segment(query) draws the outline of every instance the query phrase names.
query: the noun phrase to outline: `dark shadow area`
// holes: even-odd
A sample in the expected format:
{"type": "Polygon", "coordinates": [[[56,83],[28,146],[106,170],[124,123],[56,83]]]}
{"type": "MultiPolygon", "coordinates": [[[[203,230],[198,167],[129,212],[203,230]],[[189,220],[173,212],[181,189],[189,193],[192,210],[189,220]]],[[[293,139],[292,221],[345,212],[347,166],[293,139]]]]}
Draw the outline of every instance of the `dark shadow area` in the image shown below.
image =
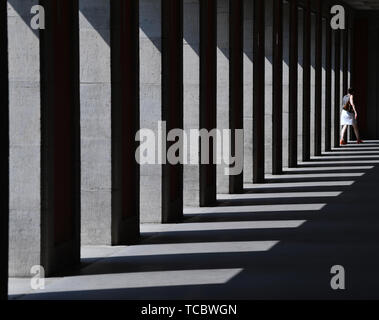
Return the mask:
{"type": "Polygon", "coordinates": [[[232,222],[255,221],[282,221],[299,220],[303,219],[308,220],[313,218],[316,212],[308,211],[288,211],[286,212],[260,212],[250,213],[228,212],[213,214],[186,214],[185,219],[185,223],[197,223],[202,222],[206,223],[211,222],[232,222]]]}
{"type": "Polygon", "coordinates": [[[79,11],[85,18],[89,23],[98,33],[106,43],[110,46],[110,2],[102,0],[78,0],[79,4],[79,11]],[[104,9],[108,10],[109,14],[107,17],[104,13],[104,9]],[[106,3],[106,6],[103,4],[106,3]]]}
{"type": "MultiPolygon", "coordinates": [[[[104,9],[108,9],[110,12],[110,8],[104,8],[104,0],[78,0],[80,12],[88,22],[98,33],[106,43],[110,46],[110,13],[108,18],[104,13],[104,9]]],[[[160,4],[153,4],[156,8],[146,5],[140,5],[140,29],[149,39],[158,50],[161,51],[161,41],[157,34],[156,24],[160,23],[160,4]]],[[[193,36],[193,32],[198,29],[199,17],[199,5],[192,3],[184,4],[184,40],[199,56],[199,39],[193,36]],[[197,10],[193,10],[195,6],[197,10]]],[[[25,1],[15,0],[7,0],[28,26],[30,27],[30,22],[33,16],[29,11],[35,3],[25,4],[25,1]]],[[[218,37],[218,47],[227,59],[229,55],[229,50],[225,46],[225,38],[218,37]]],[[[250,51],[246,50],[246,54],[252,62],[252,55],[250,51]]],[[[39,38],[39,31],[30,28],[34,34],[39,38]]],[[[107,7],[111,6],[107,3],[107,7]]],[[[250,13],[252,17],[252,10],[250,13]]]]}
{"type": "Polygon", "coordinates": [[[7,0],[7,1],[13,8],[29,27],[36,37],[39,38],[39,30],[35,30],[30,27],[31,20],[34,15],[31,14],[31,9],[33,5],[38,5],[38,1],[12,0],[7,0]],[[25,5],[27,1],[28,5],[25,5]]]}
{"type": "MultiPolygon", "coordinates": [[[[186,215],[187,222],[226,222],[236,221],[307,220],[297,228],[274,228],[242,229],[192,231],[145,233],[141,248],[145,245],[157,245],[157,252],[147,254],[124,256],[117,256],[101,259],[83,259],[83,263],[88,266],[80,271],[80,275],[98,275],[146,272],[161,272],[164,278],[165,272],[178,271],[232,269],[241,270],[231,279],[220,284],[148,286],[141,288],[133,288],[74,291],[29,295],[22,297],[28,299],[193,299],[374,299],[379,298],[379,279],[377,275],[379,264],[379,248],[378,235],[379,221],[378,208],[379,202],[376,189],[379,182],[379,165],[366,171],[362,177],[354,178],[355,183],[348,187],[334,187],[334,191],[344,191],[340,196],[319,198],[326,205],[319,210],[293,212],[225,213],[186,215]],[[266,251],[207,253],[179,253],[175,254],[159,253],[159,245],[193,243],[222,243],[235,242],[278,241],[280,242],[266,251]],[[331,268],[336,265],[344,266],[346,273],[346,291],[335,291],[330,288],[331,268]]],[[[299,204],[304,204],[305,198],[297,198],[299,204]]],[[[297,188],[297,192],[304,192],[304,188],[297,188]]],[[[317,191],[324,190],[317,187],[317,191]]]]}

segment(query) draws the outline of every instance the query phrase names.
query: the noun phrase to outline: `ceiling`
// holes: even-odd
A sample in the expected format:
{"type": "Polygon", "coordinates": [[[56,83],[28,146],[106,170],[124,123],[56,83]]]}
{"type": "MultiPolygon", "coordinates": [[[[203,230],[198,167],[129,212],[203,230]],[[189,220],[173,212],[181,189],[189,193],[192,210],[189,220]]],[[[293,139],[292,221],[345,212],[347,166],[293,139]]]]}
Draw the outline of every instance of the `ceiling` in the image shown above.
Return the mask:
{"type": "Polygon", "coordinates": [[[344,2],[348,4],[355,9],[362,10],[379,10],[379,0],[344,0],[344,2]]]}

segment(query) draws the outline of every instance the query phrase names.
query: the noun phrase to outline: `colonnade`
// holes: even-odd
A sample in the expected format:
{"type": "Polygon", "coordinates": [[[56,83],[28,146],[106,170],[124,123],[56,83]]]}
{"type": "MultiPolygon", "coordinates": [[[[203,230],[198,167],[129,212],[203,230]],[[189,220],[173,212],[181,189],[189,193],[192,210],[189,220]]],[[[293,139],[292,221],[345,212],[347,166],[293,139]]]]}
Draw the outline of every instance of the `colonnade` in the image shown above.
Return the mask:
{"type": "MultiPolygon", "coordinates": [[[[217,193],[243,193],[245,183],[264,183],[266,174],[282,174],[285,167],[293,167],[339,145],[339,115],[342,94],[347,91],[351,77],[353,11],[346,7],[348,22],[346,30],[332,30],[329,24],[331,2],[326,0],[114,0],[110,1],[98,0],[9,0],[0,2],[0,96],[2,108],[1,141],[2,150],[10,150],[9,163],[6,152],[2,156],[2,176],[10,178],[1,180],[1,193],[3,198],[1,212],[9,212],[9,275],[14,276],[28,276],[32,265],[42,265],[48,277],[80,263],[80,244],[101,245],[126,245],[139,243],[141,223],[180,223],[183,219],[183,208],[187,206],[213,207],[217,205],[217,193]],[[168,129],[212,129],[217,128],[244,129],[244,170],[240,175],[225,177],[217,164],[190,165],[170,164],[141,166],[135,160],[136,134],[141,127],[156,130],[158,121],[165,121],[168,129]],[[30,29],[30,8],[37,3],[45,8],[46,30],[30,29]]],[[[6,281],[8,248],[8,215],[2,213],[1,248],[1,288],[6,281]]],[[[213,141],[208,149],[211,160],[213,147],[213,141]]]]}

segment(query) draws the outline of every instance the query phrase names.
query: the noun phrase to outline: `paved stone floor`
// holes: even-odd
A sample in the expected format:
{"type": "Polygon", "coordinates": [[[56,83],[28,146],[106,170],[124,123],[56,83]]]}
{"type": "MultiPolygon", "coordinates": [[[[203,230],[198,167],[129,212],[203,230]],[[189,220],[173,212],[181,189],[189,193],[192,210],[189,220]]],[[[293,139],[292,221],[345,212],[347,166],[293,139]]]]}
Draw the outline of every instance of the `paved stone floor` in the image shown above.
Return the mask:
{"type": "Polygon", "coordinates": [[[379,141],[371,141],[361,145],[350,144],[343,148],[300,164],[298,168],[289,170],[283,176],[269,176],[266,185],[246,185],[246,193],[242,195],[220,195],[218,208],[185,209],[186,222],[178,225],[142,225],[143,239],[141,245],[126,247],[82,247],[82,267],[78,274],[66,277],[48,279],[44,290],[37,292],[30,290],[30,279],[10,279],[10,298],[15,299],[295,299],[306,299],[379,298],[379,141]],[[346,291],[333,291],[330,286],[331,268],[335,265],[344,266],[346,274],[346,291]]]}

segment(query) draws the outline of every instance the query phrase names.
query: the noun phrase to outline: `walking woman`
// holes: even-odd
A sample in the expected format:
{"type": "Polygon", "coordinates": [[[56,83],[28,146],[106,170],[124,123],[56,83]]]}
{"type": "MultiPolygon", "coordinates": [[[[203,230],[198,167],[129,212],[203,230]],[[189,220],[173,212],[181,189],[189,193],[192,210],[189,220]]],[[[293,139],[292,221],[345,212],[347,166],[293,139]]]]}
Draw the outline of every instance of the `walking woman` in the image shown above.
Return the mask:
{"type": "Polygon", "coordinates": [[[341,123],[342,127],[340,145],[346,145],[345,136],[348,126],[353,126],[357,141],[358,145],[359,144],[364,142],[360,139],[359,130],[357,123],[358,114],[357,113],[354,101],[354,89],[350,88],[348,91],[348,94],[343,97],[343,109],[341,115],[341,123]]]}

